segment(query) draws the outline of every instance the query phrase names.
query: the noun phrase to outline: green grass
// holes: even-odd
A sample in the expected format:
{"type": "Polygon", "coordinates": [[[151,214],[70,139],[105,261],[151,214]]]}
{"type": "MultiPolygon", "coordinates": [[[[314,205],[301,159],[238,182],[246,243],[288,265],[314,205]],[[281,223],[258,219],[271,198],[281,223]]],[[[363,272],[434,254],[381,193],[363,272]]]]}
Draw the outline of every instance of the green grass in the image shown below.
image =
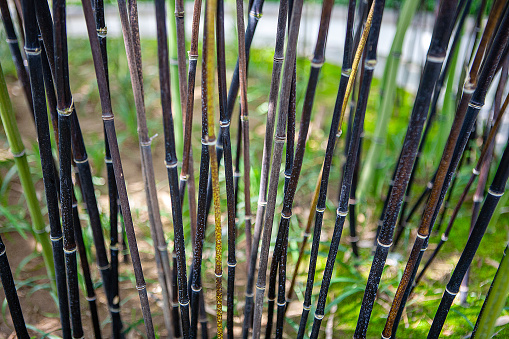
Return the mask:
{"type": "MultiPolygon", "coordinates": [[[[325,63],[318,84],[310,132],[290,230],[288,272],[293,272],[308,208],[323,158],[340,75],[340,67],[325,63]]],[[[467,239],[472,199],[468,199],[459,216],[449,241],[422,283],[416,290],[416,295],[410,300],[398,333],[401,338],[425,338],[449,276],[467,239]]],[[[88,41],[71,39],[69,43],[71,86],[92,165],[98,195],[106,196],[105,174],[99,101],[88,41]]],[[[509,225],[508,214],[501,214],[496,225],[490,226],[474,260],[467,308],[457,305],[452,307],[442,334],[455,338],[462,338],[471,331],[506,244],[509,225]]],[[[346,224],[327,303],[338,306],[334,315],[335,337],[347,337],[353,334],[372,257],[370,248],[361,248],[361,260],[354,261],[347,239],[348,229],[346,224]]],[[[134,104],[123,43],[120,39],[109,39],[110,79],[113,105],[124,166],[128,183],[141,182],[141,170],[136,171],[139,165],[138,145],[134,104]]],[[[273,54],[273,50],[256,50],[251,52],[248,94],[251,132],[251,185],[253,208],[255,205],[260,177],[260,162],[263,138],[273,54]]],[[[164,192],[169,190],[162,158],[164,147],[163,143],[155,40],[142,40],[144,77],[149,135],[159,134],[153,144],[158,189],[164,192]]],[[[368,333],[368,338],[379,338],[388,310],[408,256],[408,236],[411,230],[398,250],[400,260],[391,260],[384,273],[368,333]]],[[[405,134],[414,95],[398,90],[396,109],[389,125],[389,136],[384,153],[386,164],[383,170],[377,172],[384,184],[384,194],[405,134]]],[[[324,268],[335,216],[344,141],[344,135],[339,142],[331,174],[317,274],[318,278],[324,268]]],[[[14,227],[10,215],[16,220],[24,218],[19,214],[24,203],[23,198],[15,200],[5,198],[15,178],[10,171],[12,159],[0,160],[0,172],[3,180],[0,189],[2,231],[23,231],[14,227]]],[[[419,194],[438,164],[442,146],[437,141],[438,125],[431,132],[417,175],[413,192],[419,194]]],[[[382,206],[381,196],[371,197],[358,209],[361,239],[371,241],[382,206]]],[[[132,205],[144,262],[151,262],[153,257],[145,207],[141,205],[132,205]]],[[[380,92],[379,81],[375,78],[366,114],[364,150],[368,149],[375,124],[380,92]]],[[[309,71],[309,60],[298,59],[298,122],[309,71]]],[[[195,102],[193,141],[196,175],[198,170],[200,123],[200,99],[195,102]]],[[[213,228],[209,226],[205,241],[203,270],[208,273],[213,269],[213,228]]],[[[239,276],[244,275],[243,230],[243,201],[239,204],[240,227],[238,242],[239,276]]],[[[125,328],[142,328],[140,312],[124,310],[125,328]]],[[[457,187],[452,202],[456,201],[471,172],[470,164],[461,171],[457,187]]],[[[33,146],[28,151],[33,176],[40,181],[37,151],[33,146]]],[[[297,286],[297,297],[302,298],[306,276],[308,257],[303,262],[297,286]]],[[[162,206],[161,211],[168,240],[173,237],[170,211],[162,206]]],[[[293,337],[300,317],[291,312],[287,328],[288,336],[293,337]]],[[[227,51],[228,78],[236,60],[235,46],[229,46],[227,51]]],[[[136,306],[135,289],[123,289],[121,298],[136,306]]],[[[9,84],[14,84],[14,68],[10,62],[4,62],[9,84]]],[[[134,279],[127,264],[120,279],[128,285],[134,279]]],[[[183,211],[186,240],[189,236],[187,202],[183,211]]],[[[5,44],[0,44],[0,55],[4,61],[10,58],[5,44]]],[[[224,172],[220,168],[221,194],[225,197],[224,172]]],[[[236,135],[237,111],[232,120],[232,136],[236,135]]],[[[505,325],[499,333],[499,337],[509,336],[509,328],[505,325]]],[[[440,238],[436,235],[430,240],[430,251],[440,238]]],[[[299,312],[302,300],[295,300],[292,307],[299,312]]],[[[155,275],[146,277],[150,286],[156,283],[155,275]]],[[[84,241],[91,242],[91,236],[87,228],[84,241]]],[[[93,269],[94,281],[99,281],[97,271],[93,269]]],[[[223,220],[226,221],[226,208],[223,202],[223,220]]],[[[1,133],[0,143],[5,146],[5,137],[1,133]]],[[[191,251],[190,244],[186,249],[189,259],[191,251]]],[[[204,281],[204,289],[210,290],[210,286],[204,281]]],[[[416,227],[417,217],[410,226],[416,227]]],[[[28,112],[16,112],[20,116],[28,112]]],[[[506,309],[501,315],[509,315],[506,309]]],[[[239,286],[239,297],[243,287],[239,286]]],[[[106,223],[107,215],[102,220],[106,223]]]]}

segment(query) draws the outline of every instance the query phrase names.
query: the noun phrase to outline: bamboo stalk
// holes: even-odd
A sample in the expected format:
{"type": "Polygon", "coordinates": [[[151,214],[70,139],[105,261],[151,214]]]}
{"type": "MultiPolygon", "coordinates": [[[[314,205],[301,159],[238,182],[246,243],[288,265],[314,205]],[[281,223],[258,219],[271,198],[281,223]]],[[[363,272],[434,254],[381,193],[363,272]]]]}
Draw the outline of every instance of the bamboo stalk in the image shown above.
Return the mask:
{"type": "MultiPolygon", "coordinates": [[[[401,216],[398,223],[395,236],[393,249],[395,249],[398,243],[400,238],[406,227],[406,208],[410,198],[412,186],[415,179],[415,175],[424,149],[429,132],[433,123],[436,119],[437,105],[440,94],[444,83],[447,77],[447,87],[452,86],[454,79],[456,62],[454,60],[459,47],[458,44],[461,39],[463,26],[468,13],[469,13],[472,1],[471,0],[463,1],[458,5],[458,9],[456,10],[454,23],[462,10],[461,16],[456,26],[456,31],[448,54],[445,63],[433,92],[430,111],[428,117],[420,143],[419,148],[413,169],[409,181],[401,209],[401,216]]],[[[446,95],[447,99],[451,97],[446,95]]]]}
{"type": "MultiPolygon", "coordinates": [[[[127,17],[125,2],[121,0],[118,3],[120,13],[124,43],[128,61],[133,92],[135,101],[143,178],[149,215],[149,220],[152,237],[154,241],[154,245],[158,274],[158,280],[163,292],[163,310],[168,333],[171,333],[171,314],[169,304],[168,304],[170,293],[168,289],[171,276],[167,245],[161,222],[155,182],[155,176],[153,167],[151,145],[152,140],[149,136],[146,120],[146,115],[144,103],[144,94],[143,85],[141,51],[138,22],[137,5],[136,0],[130,0],[127,5],[129,17],[127,17]]],[[[174,221],[174,228],[178,228],[178,222],[174,221]]],[[[177,206],[180,207],[180,201],[177,206]]]]}
{"type": "MultiPolygon", "coordinates": [[[[458,292],[461,281],[471,263],[484,234],[495,209],[500,198],[503,195],[509,174],[509,149],[506,147],[498,168],[482,207],[480,214],[460,258],[448,283],[428,334],[428,338],[438,338],[450,308],[455,297],[458,292]]],[[[481,74],[480,81],[481,84],[482,75],[481,74]]]]}
{"type": "MultiPolygon", "coordinates": [[[[17,293],[15,284],[7,257],[5,246],[0,236],[0,280],[2,284],[9,309],[17,337],[20,339],[29,339],[30,337],[27,330],[21,307],[17,293]]],[[[6,88],[3,73],[0,65],[0,86],[6,88]]],[[[2,119],[4,126],[6,125],[4,121],[5,118],[10,119],[14,118],[13,116],[9,117],[7,115],[8,113],[2,109],[0,113],[2,113],[2,119]]]]}
{"type": "MultiPolygon", "coordinates": [[[[258,249],[263,223],[264,216],[267,203],[267,192],[272,145],[274,130],[275,115],[277,104],[277,97],[279,90],[281,71],[283,63],[283,57],[285,30],[288,12],[288,0],[282,0],[279,5],[274,58],[269,95],[269,101],[266,126],[262,156],[262,163],[258,203],[253,238],[251,242],[246,239],[247,246],[246,251],[246,255],[248,259],[248,269],[245,302],[243,328],[243,338],[247,339],[252,316],[254,279],[256,267],[256,262],[258,258],[258,249]]],[[[237,183],[240,175],[238,171],[240,162],[240,151],[242,138],[241,119],[239,116],[239,123],[237,147],[237,155],[235,167],[235,179],[237,183]]]]}
{"type": "Polygon", "coordinates": [[[23,62],[23,58],[18,44],[18,41],[8,5],[7,0],[0,0],[0,13],[2,17],[2,21],[4,26],[5,33],[7,37],[7,41],[12,57],[16,70],[17,75],[26,97],[29,108],[33,115],[34,111],[33,108],[32,97],[29,78],[28,74],[23,62]]]}
{"type": "Polygon", "coordinates": [[[102,60],[99,41],[96,33],[92,7],[90,1],[82,1],[92,53],[101,102],[103,123],[107,135],[111,153],[120,203],[122,210],[122,216],[124,220],[129,247],[131,257],[136,281],[136,286],[140,299],[142,312],[147,334],[149,338],[155,338],[145,282],[143,272],[137,246],[136,239],[127,193],[116,135],[114,123],[114,116],[111,107],[111,102],[107,88],[107,80],[104,67],[102,60]]]}
{"type": "Polygon", "coordinates": [[[423,127],[427,114],[433,88],[438,78],[445,55],[452,28],[451,22],[447,19],[453,14],[456,7],[457,1],[445,0],[441,2],[426,62],[417,94],[404,143],[405,147],[400,154],[400,158],[395,177],[395,183],[388,201],[383,223],[378,237],[376,250],[367,283],[354,336],[356,338],[365,338],[368,324],[382,272],[392,240],[393,233],[401,204],[409,179],[415,158],[423,127]]]}
{"type": "Polygon", "coordinates": [[[289,103],[291,88],[291,81],[294,70],[296,53],[296,45],[299,32],[300,21],[302,13],[303,0],[298,0],[294,2],[293,7],[283,70],[283,80],[281,85],[280,96],[278,120],[274,140],[274,152],[272,158],[272,162],[265,219],[263,225],[263,232],[262,243],[260,253],[260,262],[256,287],[256,292],[254,309],[253,330],[253,339],[257,339],[260,337],[261,325],[261,319],[263,308],[263,303],[266,281],[266,275],[272,227],[274,216],[278,183],[284,143],[286,138],[287,108],[289,103]]]}
{"type": "Polygon", "coordinates": [[[446,146],[444,150],[434,185],[418,230],[418,236],[415,241],[406,268],[395,296],[383,334],[387,337],[391,336],[393,323],[407,286],[411,283],[411,274],[418,265],[418,257],[435,221],[439,209],[459,161],[460,157],[464,150],[477,114],[484,103],[484,99],[509,37],[509,32],[504,32],[509,26],[509,11],[506,11],[499,29],[503,32],[497,33],[493,42],[493,48],[487,53],[485,63],[480,73],[477,87],[477,76],[471,76],[476,74],[475,61],[472,67],[469,79],[466,84],[462,99],[456,114],[446,146]],[[467,109],[464,104],[467,98],[469,102],[467,109]],[[471,89],[475,89],[472,93],[471,89]]]}
{"type": "MultiPolygon", "coordinates": [[[[66,267],[67,282],[72,334],[74,338],[82,338],[84,335],[81,318],[78,284],[77,268],[76,247],[73,224],[72,208],[71,149],[71,115],[73,111],[73,103],[68,83],[69,79],[67,53],[66,14],[66,4],[62,1],[54,1],[53,6],[54,23],[55,83],[57,95],[58,127],[60,175],[60,199],[63,235],[63,244],[66,267]]],[[[25,0],[23,8],[34,8],[33,0],[25,0]]],[[[25,39],[28,45],[32,39],[28,34],[25,39]]],[[[29,17],[25,16],[25,23],[30,22],[29,17]]],[[[35,21],[34,11],[30,19],[35,21]]],[[[36,51],[25,48],[28,53],[36,51]]],[[[29,47],[36,48],[37,44],[29,47]]]]}
{"type": "MultiPolygon", "coordinates": [[[[223,144],[225,164],[226,198],[227,202],[228,246],[228,257],[227,261],[228,269],[227,294],[227,335],[230,339],[234,338],[235,289],[236,253],[236,231],[235,216],[235,196],[233,174],[230,128],[231,123],[226,110],[227,100],[226,69],[225,60],[224,5],[224,0],[219,0],[217,6],[217,21],[216,30],[217,42],[218,82],[218,89],[220,120],[220,134],[224,140],[223,144]]],[[[242,50],[239,43],[239,56],[242,50]]],[[[239,32],[245,30],[238,27],[239,32]]],[[[244,40],[239,37],[239,42],[244,40]]]]}
{"type": "MultiPolygon", "coordinates": [[[[375,0],[372,5],[366,24],[366,28],[369,32],[366,50],[366,57],[363,77],[359,94],[359,100],[356,108],[351,139],[348,148],[348,156],[344,170],[343,175],[341,191],[341,198],[339,203],[333,235],[322,282],[313,324],[312,332],[310,338],[317,338],[322,320],[324,316],[324,310],[328,291],[343,227],[348,211],[348,207],[354,171],[356,165],[361,133],[363,129],[364,119],[370,87],[376,61],[376,54],[381,23],[385,1],[375,0]]],[[[346,95],[343,102],[343,107],[349,98],[346,95]]],[[[350,80],[355,80],[353,76],[350,80]]]]}
{"type": "MultiPolygon", "coordinates": [[[[112,318],[112,333],[114,338],[119,338],[123,337],[122,330],[122,323],[120,317],[120,301],[118,281],[118,215],[119,213],[117,187],[115,181],[114,172],[110,149],[105,130],[104,129],[105,151],[105,161],[107,169],[107,175],[109,202],[110,246],[110,288],[109,298],[110,311],[112,318]]],[[[109,79],[107,49],[107,29],[104,16],[104,5],[103,0],[94,0],[94,9],[97,34],[101,49],[102,58],[109,90],[109,79]]]]}

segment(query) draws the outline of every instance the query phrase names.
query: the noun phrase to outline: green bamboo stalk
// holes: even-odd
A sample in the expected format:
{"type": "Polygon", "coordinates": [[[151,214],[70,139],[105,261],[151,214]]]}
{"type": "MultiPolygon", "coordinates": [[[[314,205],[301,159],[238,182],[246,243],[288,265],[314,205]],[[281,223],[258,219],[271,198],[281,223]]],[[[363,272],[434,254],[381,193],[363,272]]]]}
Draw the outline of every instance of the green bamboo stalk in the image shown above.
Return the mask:
{"type": "Polygon", "coordinates": [[[358,189],[358,199],[364,199],[372,187],[378,187],[377,178],[375,174],[376,169],[382,157],[387,137],[387,129],[394,107],[395,98],[397,85],[396,80],[400,63],[404,38],[407,30],[411,23],[420,2],[415,0],[407,0],[403,5],[399,17],[396,29],[396,33],[385,65],[382,88],[383,93],[378,113],[375,132],[363,166],[358,189]]]}
{"type": "Polygon", "coordinates": [[[15,116],[9,96],[3,72],[0,63],[0,113],[3,126],[18,172],[19,177],[23,190],[31,218],[33,231],[36,239],[42,248],[42,254],[48,276],[50,278],[52,288],[56,293],[55,274],[53,263],[52,248],[49,237],[39,203],[36,194],[34,184],[32,180],[26,156],[25,150],[17,124],[15,116]]]}
{"type": "Polygon", "coordinates": [[[505,305],[507,296],[509,293],[509,279],[506,278],[509,274],[509,260],[506,255],[507,251],[507,246],[502,259],[482,308],[473,331],[471,338],[480,339],[491,338],[494,332],[496,321],[505,305]]]}

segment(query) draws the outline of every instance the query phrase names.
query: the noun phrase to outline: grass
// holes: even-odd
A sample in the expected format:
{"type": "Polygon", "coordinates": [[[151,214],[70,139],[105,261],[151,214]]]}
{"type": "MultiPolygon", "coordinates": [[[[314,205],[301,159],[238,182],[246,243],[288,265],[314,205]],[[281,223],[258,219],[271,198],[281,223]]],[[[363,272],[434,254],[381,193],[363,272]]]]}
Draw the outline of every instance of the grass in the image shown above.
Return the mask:
{"type": "MultiPolygon", "coordinates": [[[[140,166],[135,111],[123,42],[116,37],[108,40],[113,109],[117,117],[117,132],[138,234],[143,263],[152,300],[158,298],[152,250],[140,166]]],[[[340,67],[325,63],[320,75],[306,152],[294,206],[294,216],[290,223],[288,271],[291,272],[298,255],[298,248],[309,205],[325,151],[326,139],[340,75],[340,67]]],[[[107,194],[99,100],[88,41],[72,39],[69,43],[69,58],[71,66],[71,84],[89,155],[102,214],[107,212],[107,194]]],[[[467,240],[471,202],[470,198],[460,213],[453,233],[408,306],[398,333],[401,338],[421,338],[426,335],[448,278],[467,240]]],[[[503,213],[496,224],[489,227],[472,266],[468,308],[454,304],[442,335],[460,338],[471,332],[505,246],[509,229],[509,216],[503,213]]],[[[371,249],[361,245],[361,259],[355,263],[347,239],[343,237],[330,290],[325,322],[331,305],[336,303],[334,337],[352,336],[358,315],[360,298],[369,272],[371,249]]],[[[158,191],[161,199],[161,213],[167,239],[172,239],[171,218],[167,177],[163,161],[164,153],[155,40],[142,40],[148,129],[151,136],[158,134],[153,143],[154,163],[158,191]]],[[[254,208],[260,179],[260,163],[255,160],[261,157],[268,96],[273,50],[253,50],[250,55],[248,94],[251,134],[251,193],[254,208]]],[[[5,152],[0,152],[0,232],[28,232],[29,223],[25,221],[25,202],[18,189],[19,182],[13,170],[13,159],[5,152]]],[[[411,229],[405,236],[397,255],[393,255],[383,275],[379,295],[372,314],[368,337],[379,337],[408,255],[405,251],[411,229]]],[[[384,169],[376,172],[384,183],[383,195],[404,137],[414,95],[400,90],[396,98],[398,105],[390,121],[384,169]]],[[[3,66],[25,143],[33,178],[38,188],[42,188],[39,159],[22,93],[15,81],[15,69],[10,61],[6,61],[3,66]]],[[[334,221],[339,186],[340,160],[344,145],[343,135],[334,159],[317,270],[318,277],[324,269],[334,221]]],[[[121,299],[127,305],[135,305],[130,310],[124,306],[125,329],[143,329],[133,282],[134,277],[128,265],[121,265],[121,299]]],[[[439,126],[434,126],[417,174],[414,192],[418,195],[436,168],[443,146],[436,139],[439,126]]],[[[358,217],[361,239],[370,244],[382,206],[381,196],[371,197],[359,210],[358,217]]],[[[379,101],[379,81],[374,79],[365,122],[366,137],[363,149],[368,149],[371,135],[375,129],[376,112],[379,101]]],[[[39,257],[31,258],[15,277],[22,294],[26,296],[46,279],[25,281],[34,265],[40,268],[43,262],[39,257]]],[[[240,223],[238,238],[237,297],[243,295],[245,269],[243,213],[239,213],[240,223]]],[[[301,57],[297,82],[297,121],[299,121],[310,61],[301,57]]],[[[213,227],[207,227],[203,266],[204,272],[214,272],[213,227]]],[[[286,332],[290,337],[296,333],[302,303],[297,299],[290,308],[286,332]]],[[[199,159],[200,113],[194,113],[193,140],[195,159],[199,159]]],[[[208,305],[213,305],[215,282],[206,274],[203,282],[208,305]]],[[[459,181],[452,202],[456,201],[471,172],[468,165],[460,173],[459,181]]],[[[231,71],[236,60],[236,46],[227,46],[227,69],[231,71]]],[[[301,299],[305,286],[305,272],[301,272],[296,288],[296,295],[301,299]]],[[[183,204],[185,240],[190,240],[187,204],[183,204]]],[[[159,308],[154,307],[156,330],[164,328],[159,308]]],[[[11,60],[6,44],[0,44],[0,56],[3,60],[11,60]]],[[[509,326],[498,327],[499,337],[509,336],[509,326]]],[[[219,168],[221,195],[225,195],[223,169],[219,168]]],[[[241,297],[237,309],[236,327],[241,327],[241,297]]],[[[0,149],[7,150],[5,135],[0,133],[0,149]]],[[[429,254],[439,238],[436,234],[430,241],[429,254]]],[[[98,271],[92,266],[93,281],[100,281],[98,271]]],[[[25,320],[34,326],[38,319],[33,315],[25,320]]],[[[85,241],[91,243],[91,234],[86,226],[85,241]]],[[[226,205],[222,204],[223,224],[226,224],[226,205]]],[[[102,313],[101,321],[107,326],[106,313],[102,313]]],[[[236,133],[236,124],[232,124],[232,136],[236,133]]],[[[88,220],[85,216],[81,226],[87,225],[88,220]]],[[[84,326],[89,326],[88,319],[84,318],[84,326]]],[[[186,252],[191,253],[190,241],[188,245],[186,252]]],[[[9,250],[9,236],[5,242],[9,250]]],[[[98,290],[99,298],[103,297],[102,291],[98,290]]],[[[104,224],[108,217],[102,215],[104,224]]],[[[316,286],[314,298],[319,293],[316,286]]],[[[502,315],[509,315],[505,308],[502,315]]],[[[215,324],[211,317],[208,324],[215,324]]],[[[198,112],[200,105],[194,104],[198,112]]],[[[0,333],[6,329],[1,325],[0,333]]],[[[417,217],[411,225],[416,225],[417,217]]]]}

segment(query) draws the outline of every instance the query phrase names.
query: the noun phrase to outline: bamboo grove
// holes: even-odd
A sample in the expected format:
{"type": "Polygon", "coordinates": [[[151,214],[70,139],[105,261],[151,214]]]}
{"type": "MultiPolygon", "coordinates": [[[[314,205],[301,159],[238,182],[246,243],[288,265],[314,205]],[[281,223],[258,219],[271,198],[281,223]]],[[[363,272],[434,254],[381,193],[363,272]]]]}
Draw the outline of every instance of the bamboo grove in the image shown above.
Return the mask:
{"type": "MultiPolygon", "coordinates": [[[[5,212],[9,201],[2,198],[0,214],[0,276],[9,315],[4,326],[21,339],[40,335],[67,338],[128,338],[136,331],[144,338],[342,338],[396,338],[404,322],[405,337],[457,337],[447,322],[458,303],[467,307],[470,284],[483,267],[472,265],[486,246],[500,259],[482,294],[466,337],[489,338],[496,332],[508,336],[507,326],[498,328],[509,293],[507,247],[506,187],[509,176],[509,157],[507,123],[509,55],[509,2],[502,0],[437,0],[434,12],[429,12],[429,1],[404,0],[398,10],[384,0],[349,0],[338,6],[333,0],[322,0],[315,20],[309,21],[305,0],[281,0],[268,8],[274,10],[269,83],[259,87],[252,63],[262,52],[252,45],[263,16],[264,0],[216,0],[172,1],[84,0],[67,3],[63,0],[0,0],[5,46],[13,60],[0,60],[0,110],[3,129],[2,142],[9,148],[27,208],[30,227],[58,316],[56,331],[45,334],[31,323],[26,307],[28,297],[13,261],[20,262],[6,227],[13,220],[5,212]],[[79,71],[69,50],[69,6],[83,12],[91,82],[97,104],[87,103],[100,127],[93,139],[79,127],[85,113],[78,111],[79,89],[70,90],[74,75],[79,71]],[[400,79],[406,40],[412,29],[418,34],[420,16],[434,18],[414,94],[407,94],[400,79]],[[125,63],[128,86],[121,95],[133,99],[129,118],[136,127],[138,163],[124,146],[125,115],[119,114],[116,74],[117,63],[125,63]],[[428,303],[421,287],[429,282],[439,291],[423,325],[408,327],[409,309],[428,303]],[[156,65],[144,51],[145,42],[146,1],[155,20],[156,65]],[[328,44],[341,41],[340,71],[325,69],[328,44]],[[25,149],[21,123],[24,113],[35,129],[36,147],[25,149]],[[335,104],[323,111],[321,85],[325,82],[334,83],[335,104]],[[300,39],[307,40],[309,22],[314,23],[311,59],[303,60],[300,39]],[[138,180],[144,193],[143,207],[133,201],[127,180],[138,180]],[[105,170],[96,172],[87,152],[98,143],[105,170]],[[398,13],[394,38],[386,36],[387,11],[398,13]],[[408,116],[392,117],[402,97],[410,98],[408,116]],[[436,269],[444,251],[455,254],[447,271],[436,269]],[[468,233],[455,248],[449,240],[463,225],[468,233]],[[116,20],[120,31],[118,38],[108,36],[108,20],[116,20]],[[152,128],[162,125],[164,146],[159,149],[152,128]],[[261,115],[253,97],[261,92],[266,109],[261,115]],[[503,246],[482,242],[491,231],[503,246]],[[117,38],[123,43],[120,58],[112,49],[117,38]],[[340,268],[346,268],[356,279],[337,276],[340,268]],[[13,73],[5,76],[1,67],[13,62],[13,73]],[[154,68],[158,84],[146,82],[154,68]],[[395,150],[387,150],[392,139],[400,138],[395,150]],[[157,180],[158,169],[163,169],[167,179],[157,180]],[[375,126],[373,135],[368,135],[366,122],[375,126]],[[344,12],[344,19],[335,21],[336,10],[344,12]],[[341,291],[339,281],[355,285],[341,291]],[[154,122],[154,106],[162,120],[154,122]],[[338,22],[346,34],[336,34],[338,22]],[[19,86],[21,99],[11,93],[19,86]],[[136,166],[137,177],[127,174],[136,166]],[[103,178],[105,190],[96,185],[103,178]],[[324,145],[313,150],[312,143],[324,145]]],[[[2,190],[12,175],[0,169],[2,190]]]]}

